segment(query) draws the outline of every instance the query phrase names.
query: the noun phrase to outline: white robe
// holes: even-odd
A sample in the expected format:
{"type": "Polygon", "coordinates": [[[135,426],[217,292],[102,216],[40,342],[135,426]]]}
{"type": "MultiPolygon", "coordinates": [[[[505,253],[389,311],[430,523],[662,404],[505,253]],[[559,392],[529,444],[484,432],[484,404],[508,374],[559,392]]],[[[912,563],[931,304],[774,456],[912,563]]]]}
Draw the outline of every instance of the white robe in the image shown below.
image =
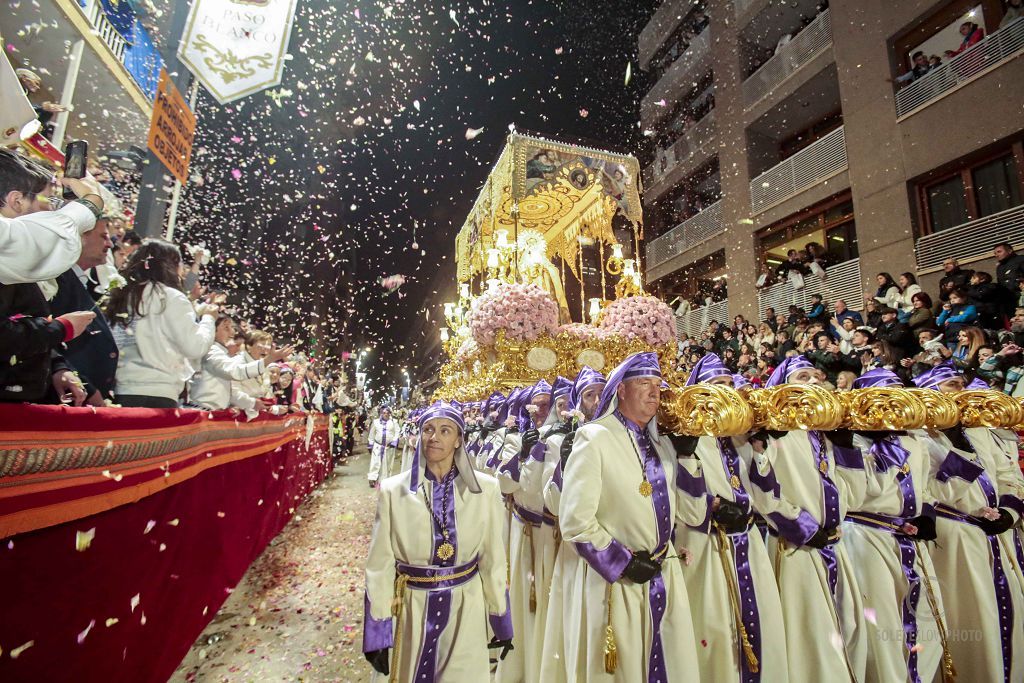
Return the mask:
{"type": "MultiPolygon", "coordinates": [[[[1012,654],[1007,681],[1024,681],[1024,575],[1018,562],[1014,533],[1012,529],[990,539],[982,530],[972,524],[944,518],[940,514],[937,523],[938,540],[932,553],[937,579],[944,597],[951,637],[950,642],[954,663],[961,675],[977,681],[1004,681],[1004,663],[1001,627],[1006,626],[1012,654]],[[998,574],[1005,577],[1007,600],[997,598],[994,578],[998,574]]],[[[927,440],[932,468],[932,493],[938,504],[968,515],[977,515],[981,508],[998,504],[1014,510],[1010,513],[1019,521],[1020,497],[1024,495],[1019,468],[1002,453],[990,429],[969,428],[964,430],[976,453],[955,449],[945,435],[935,433],[927,440]],[[990,487],[995,499],[989,497],[986,487],[990,487]]]]}
{"type": "MultiPolygon", "coordinates": [[[[620,681],[625,682],[693,680],[696,651],[688,598],[678,559],[671,547],[671,535],[679,503],[690,502],[675,495],[676,453],[667,438],[656,436],[656,429],[649,429],[655,457],[649,458],[645,468],[654,494],[647,498],[638,493],[643,477],[636,439],[612,413],[579,428],[566,469],[559,509],[559,520],[564,540],[573,543],[584,561],[576,575],[572,590],[564,596],[563,619],[566,639],[577,645],[575,656],[566,663],[568,681],[620,681]],[[660,574],[644,585],[620,578],[635,550],[664,554],[660,574]],[[615,673],[605,672],[605,648],[609,600],[618,661],[615,673]],[[654,627],[656,618],[661,622],[657,634],[654,627]]],[[[682,518],[694,523],[706,517],[706,503],[698,500],[695,508],[682,511],[682,518]]]]}
{"type": "Polygon", "coordinates": [[[496,472],[498,463],[500,463],[500,455],[504,447],[505,441],[508,435],[508,428],[502,427],[489,434],[487,438],[483,440],[476,452],[476,467],[477,471],[493,474],[496,472]]]}
{"type": "MultiPolygon", "coordinates": [[[[549,590],[543,642],[540,650],[540,681],[547,683],[565,683],[567,676],[565,663],[571,657],[575,660],[576,647],[565,637],[566,632],[563,626],[563,613],[567,594],[571,594],[582,561],[572,544],[562,540],[560,532],[549,590]]],[[[547,510],[557,515],[561,498],[562,474],[560,463],[560,450],[566,435],[557,433],[549,438],[543,478],[544,503],[547,510]]]]}
{"type": "Polygon", "coordinates": [[[379,418],[372,421],[367,438],[367,444],[371,454],[371,461],[368,476],[369,481],[377,481],[391,476],[400,436],[400,425],[396,420],[390,419],[384,422],[379,418]]]}
{"type": "MultiPolygon", "coordinates": [[[[675,546],[689,551],[693,560],[681,568],[687,586],[696,637],[700,645],[697,649],[701,680],[718,682],[759,680],[764,683],[789,681],[782,607],[771,563],[763,537],[755,527],[746,532],[727,536],[728,576],[720,554],[720,539],[707,518],[696,528],[679,524],[675,546]],[[744,614],[748,639],[758,660],[758,676],[750,672],[742,647],[730,593],[734,589],[744,614]],[[743,582],[739,580],[741,568],[746,578],[743,582]],[[748,592],[754,602],[747,602],[748,592]]],[[[729,439],[736,452],[735,468],[727,472],[718,441],[712,437],[701,437],[693,458],[681,459],[680,496],[717,496],[732,502],[753,488],[748,473],[753,454],[751,447],[740,439],[729,439]],[[729,483],[734,473],[742,489],[738,491],[729,483]]]]}
{"type": "Polygon", "coordinates": [[[916,680],[931,682],[941,667],[943,654],[940,635],[931,604],[945,621],[941,592],[937,583],[928,544],[872,526],[870,514],[883,515],[882,522],[890,518],[905,519],[916,517],[932,506],[929,483],[930,463],[926,447],[911,435],[895,437],[906,453],[906,470],[881,446],[858,434],[854,442],[864,456],[865,470],[839,470],[850,491],[862,488],[849,477],[865,478],[865,494],[860,501],[850,501],[851,508],[843,525],[843,544],[852,563],[865,608],[872,616],[863,620],[868,654],[865,681],[871,683],[913,679],[910,672],[916,672],[916,680]],[[904,619],[912,629],[907,638],[904,619]]]}
{"type": "MultiPolygon", "coordinates": [[[[842,540],[831,546],[835,559],[835,570],[831,577],[825,558],[828,553],[803,545],[825,522],[825,482],[812,448],[812,439],[820,438],[813,433],[799,430],[789,432],[777,439],[770,439],[763,458],[757,458],[749,472],[753,485],[749,491],[755,507],[776,531],[767,541],[782,605],[790,681],[824,680],[837,681],[863,680],[866,667],[866,644],[863,631],[863,606],[859,588],[842,540]]],[[[836,449],[820,435],[827,475],[838,493],[838,510],[829,521],[842,522],[850,500],[862,500],[863,493],[850,491],[837,476],[836,449]]],[[[852,468],[863,465],[857,451],[842,449],[852,468]]]]}
{"type": "MultiPolygon", "coordinates": [[[[419,667],[437,665],[430,680],[458,683],[478,683],[489,680],[489,663],[488,630],[510,636],[505,555],[500,535],[503,509],[498,482],[492,477],[477,473],[476,477],[482,491],[476,495],[456,476],[453,513],[455,534],[449,536],[456,550],[450,566],[461,566],[477,558],[478,574],[471,580],[446,592],[416,589],[411,582],[404,593],[397,680],[413,681],[419,667]],[[436,638],[436,657],[426,657],[423,651],[427,620],[431,616],[444,624],[436,638]]],[[[366,571],[366,617],[364,625],[364,651],[393,647],[397,637],[391,604],[395,596],[396,562],[422,567],[439,564],[435,552],[440,539],[423,493],[436,506],[435,497],[444,489],[427,478],[415,493],[409,491],[411,470],[382,481],[366,571]]]]}

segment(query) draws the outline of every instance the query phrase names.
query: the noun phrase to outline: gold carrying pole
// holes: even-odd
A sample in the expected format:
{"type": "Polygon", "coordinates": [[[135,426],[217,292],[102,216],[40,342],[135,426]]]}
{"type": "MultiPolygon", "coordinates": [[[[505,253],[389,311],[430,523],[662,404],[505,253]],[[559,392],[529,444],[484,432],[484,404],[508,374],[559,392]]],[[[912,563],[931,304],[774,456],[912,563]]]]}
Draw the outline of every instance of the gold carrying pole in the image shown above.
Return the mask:
{"type": "Polygon", "coordinates": [[[723,529],[715,524],[719,542],[719,556],[721,560],[727,583],[730,601],[734,614],[737,629],[743,652],[747,662],[748,670],[752,673],[759,673],[759,662],[748,636],[742,617],[742,612],[738,590],[738,584],[733,572],[733,568],[728,551],[728,539],[723,529]]]}
{"type": "Polygon", "coordinates": [[[598,241],[599,247],[599,251],[601,278],[601,300],[607,300],[605,264],[605,252],[603,239],[598,241]]]}
{"type": "Polygon", "coordinates": [[[581,321],[586,322],[586,300],[584,290],[584,264],[583,245],[577,236],[580,261],[580,278],[581,301],[581,321]]]}

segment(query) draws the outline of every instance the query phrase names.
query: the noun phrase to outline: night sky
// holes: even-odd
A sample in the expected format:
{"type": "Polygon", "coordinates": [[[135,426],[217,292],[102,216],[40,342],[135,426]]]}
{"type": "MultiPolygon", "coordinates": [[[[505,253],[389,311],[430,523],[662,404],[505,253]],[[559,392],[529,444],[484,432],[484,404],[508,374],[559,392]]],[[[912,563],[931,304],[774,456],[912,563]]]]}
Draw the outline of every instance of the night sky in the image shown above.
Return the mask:
{"type": "Polygon", "coordinates": [[[310,349],[315,340],[321,358],[351,348],[374,347],[372,374],[399,384],[401,366],[414,362],[415,349],[436,332],[441,303],[454,292],[453,241],[513,123],[520,130],[637,153],[645,143],[638,125],[638,104],[645,86],[636,61],[636,37],[657,6],[657,1],[453,2],[339,2],[300,0],[281,86],[222,107],[203,93],[197,106],[199,124],[191,172],[202,179],[188,187],[176,239],[187,244],[205,243],[216,255],[209,272],[211,284],[234,292],[244,317],[310,349]],[[396,273],[409,279],[397,292],[388,293],[378,281],[396,273]],[[626,85],[627,63],[633,76],[626,85]]]}

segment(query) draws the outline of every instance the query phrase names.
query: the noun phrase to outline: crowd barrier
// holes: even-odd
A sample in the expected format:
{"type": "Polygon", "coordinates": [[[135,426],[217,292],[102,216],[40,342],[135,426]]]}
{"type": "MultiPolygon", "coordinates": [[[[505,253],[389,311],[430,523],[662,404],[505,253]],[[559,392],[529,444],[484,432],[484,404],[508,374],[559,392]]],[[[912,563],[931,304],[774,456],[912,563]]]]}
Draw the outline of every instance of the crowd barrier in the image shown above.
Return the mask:
{"type": "Polygon", "coordinates": [[[282,529],[305,497],[325,479],[332,467],[326,417],[262,415],[250,423],[226,411],[102,409],[0,404],[0,682],[165,682],[257,556],[282,529]]]}

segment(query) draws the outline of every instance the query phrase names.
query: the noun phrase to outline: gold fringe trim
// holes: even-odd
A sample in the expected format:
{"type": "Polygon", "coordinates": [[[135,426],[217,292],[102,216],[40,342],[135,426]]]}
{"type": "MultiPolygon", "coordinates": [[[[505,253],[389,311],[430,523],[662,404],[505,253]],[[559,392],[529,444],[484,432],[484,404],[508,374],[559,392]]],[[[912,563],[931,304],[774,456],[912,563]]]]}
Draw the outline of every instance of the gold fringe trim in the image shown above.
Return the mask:
{"type": "Polygon", "coordinates": [[[751,643],[742,618],[742,612],[738,590],[738,581],[734,575],[732,563],[728,552],[729,542],[723,529],[716,525],[716,529],[719,541],[719,553],[726,579],[730,601],[733,611],[739,637],[747,664],[748,670],[752,673],[759,673],[759,662],[751,643]]]}

